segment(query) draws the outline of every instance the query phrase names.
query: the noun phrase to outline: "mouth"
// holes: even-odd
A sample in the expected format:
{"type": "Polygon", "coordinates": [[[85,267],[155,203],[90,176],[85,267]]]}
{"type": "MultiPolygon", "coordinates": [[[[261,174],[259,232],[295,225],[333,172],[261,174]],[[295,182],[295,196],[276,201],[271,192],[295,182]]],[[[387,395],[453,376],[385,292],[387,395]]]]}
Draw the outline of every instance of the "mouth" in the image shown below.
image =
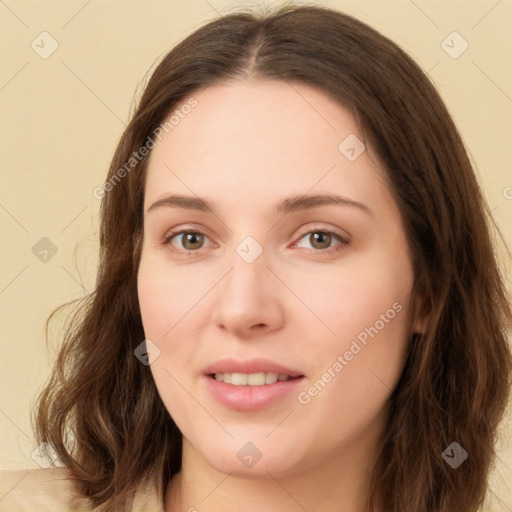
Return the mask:
{"type": "Polygon", "coordinates": [[[239,373],[238,372],[230,373],[215,373],[209,374],[210,377],[218,381],[235,386],[256,386],[271,385],[277,382],[284,382],[297,379],[304,377],[303,375],[294,376],[286,374],[279,374],[275,372],[239,373]]]}
{"type": "Polygon", "coordinates": [[[225,359],[212,364],[205,369],[203,376],[208,394],[223,406],[233,410],[244,411],[254,411],[263,409],[273,404],[277,405],[282,404],[284,400],[290,400],[293,393],[298,391],[299,387],[306,377],[301,371],[292,369],[271,361],[262,359],[255,359],[247,361],[238,361],[225,359]]]}

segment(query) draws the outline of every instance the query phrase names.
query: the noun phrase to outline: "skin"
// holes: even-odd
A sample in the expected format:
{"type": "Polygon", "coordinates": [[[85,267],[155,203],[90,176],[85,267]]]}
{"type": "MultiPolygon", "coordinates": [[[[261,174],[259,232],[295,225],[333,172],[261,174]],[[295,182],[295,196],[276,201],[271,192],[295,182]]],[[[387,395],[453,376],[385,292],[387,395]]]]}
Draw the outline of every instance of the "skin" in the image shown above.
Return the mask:
{"type": "Polygon", "coordinates": [[[283,512],[307,511],[363,511],[375,447],[383,428],[388,399],[400,376],[411,334],[424,328],[421,322],[410,317],[410,296],[414,280],[412,264],[400,214],[369,146],[355,161],[349,161],[337,148],[350,133],[362,138],[352,113],[317,89],[301,84],[252,79],[219,83],[193,94],[199,104],[151,150],[145,193],[144,237],[138,279],[139,299],[145,334],[161,351],[150,368],[163,402],[184,435],[183,470],[170,482],[165,495],[165,512],[193,510],[212,512],[279,510],[283,512]],[[216,402],[204,384],[202,373],[206,365],[225,357],[245,360],[260,356],[301,371],[305,376],[299,391],[306,391],[331,367],[331,380],[306,404],[300,403],[295,391],[259,411],[236,411],[216,402]],[[367,206],[371,212],[348,205],[328,205],[285,214],[273,212],[274,205],[291,196],[327,193],[342,195],[367,206]],[[348,362],[333,378],[333,364],[364,329],[374,325],[397,302],[402,309],[348,362]],[[203,198],[212,202],[215,214],[167,206],[149,207],[171,193],[203,198]],[[247,263],[235,250],[247,236],[252,236],[264,251],[253,263],[247,263]],[[235,456],[249,440],[261,451],[261,459],[249,469],[235,456]],[[350,243],[344,245],[336,236],[316,243],[313,234],[331,228],[350,243]],[[183,234],[168,240],[170,231],[196,230],[198,238],[188,242],[183,234]]]}

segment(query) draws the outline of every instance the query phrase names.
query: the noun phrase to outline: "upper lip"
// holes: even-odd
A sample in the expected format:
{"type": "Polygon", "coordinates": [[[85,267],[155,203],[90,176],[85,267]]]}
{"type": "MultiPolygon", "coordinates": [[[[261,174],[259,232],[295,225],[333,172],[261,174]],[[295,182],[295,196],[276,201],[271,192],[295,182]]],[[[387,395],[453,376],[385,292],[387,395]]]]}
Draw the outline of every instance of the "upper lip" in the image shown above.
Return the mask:
{"type": "Polygon", "coordinates": [[[206,375],[210,375],[218,373],[243,373],[250,374],[264,372],[273,372],[282,375],[287,375],[293,377],[305,376],[300,370],[292,369],[270,360],[262,359],[257,358],[243,361],[237,361],[233,359],[223,359],[215,362],[206,367],[204,372],[206,375]]]}

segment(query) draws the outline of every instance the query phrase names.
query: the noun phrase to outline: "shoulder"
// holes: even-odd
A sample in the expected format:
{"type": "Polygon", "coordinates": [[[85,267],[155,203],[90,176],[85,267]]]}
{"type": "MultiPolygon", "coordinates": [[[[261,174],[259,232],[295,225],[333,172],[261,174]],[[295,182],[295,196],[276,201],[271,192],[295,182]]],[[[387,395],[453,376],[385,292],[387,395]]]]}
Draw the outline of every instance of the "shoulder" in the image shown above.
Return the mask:
{"type": "Polygon", "coordinates": [[[6,470],[0,470],[0,509],[11,512],[88,512],[94,510],[88,500],[80,495],[76,485],[70,478],[70,469],[61,467],[52,467],[45,469],[6,470]]]}
{"type": "MultiPolygon", "coordinates": [[[[89,500],[81,495],[74,481],[70,478],[71,474],[69,468],[59,467],[43,469],[7,470],[0,470],[0,510],[7,512],[93,512],[98,509],[93,507],[89,500]]],[[[163,491],[158,479],[152,476],[141,482],[135,493],[134,500],[131,508],[132,512],[164,512],[163,491]]]]}

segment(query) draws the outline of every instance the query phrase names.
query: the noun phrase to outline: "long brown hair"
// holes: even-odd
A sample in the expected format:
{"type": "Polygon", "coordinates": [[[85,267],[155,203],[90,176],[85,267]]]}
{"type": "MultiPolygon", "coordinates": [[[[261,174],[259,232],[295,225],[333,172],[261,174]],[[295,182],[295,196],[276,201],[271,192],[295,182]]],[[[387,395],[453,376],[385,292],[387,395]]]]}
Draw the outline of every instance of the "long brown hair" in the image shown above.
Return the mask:
{"type": "Polygon", "coordinates": [[[144,186],[147,156],[131,167],[125,166],[175,107],[209,84],[232,78],[258,77],[313,85],[351,110],[358,121],[366,141],[378,155],[403,218],[413,260],[415,276],[412,298],[419,314],[429,315],[427,332],[413,336],[404,370],[390,400],[387,424],[373,472],[367,510],[402,512],[471,512],[483,504],[494,459],[498,428],[508,402],[512,361],[507,339],[512,320],[511,308],[494,250],[493,231],[499,234],[481,192],[460,136],[438,93],[420,68],[394,43],[360,21],[330,8],[291,4],[268,12],[239,12],[219,17],[192,33],[165,56],[151,76],[113,156],[101,208],[100,257],[96,288],[71,318],[52,375],[39,397],[34,422],[38,442],[48,442],[93,504],[106,511],[121,510],[143,478],[155,475],[163,488],[181,468],[181,435],[158,395],[149,367],[134,357],[134,350],[144,339],[137,294],[136,280],[142,240],[144,186]],[[442,459],[442,452],[455,441],[470,453],[468,459],[455,470],[442,459]]]}

